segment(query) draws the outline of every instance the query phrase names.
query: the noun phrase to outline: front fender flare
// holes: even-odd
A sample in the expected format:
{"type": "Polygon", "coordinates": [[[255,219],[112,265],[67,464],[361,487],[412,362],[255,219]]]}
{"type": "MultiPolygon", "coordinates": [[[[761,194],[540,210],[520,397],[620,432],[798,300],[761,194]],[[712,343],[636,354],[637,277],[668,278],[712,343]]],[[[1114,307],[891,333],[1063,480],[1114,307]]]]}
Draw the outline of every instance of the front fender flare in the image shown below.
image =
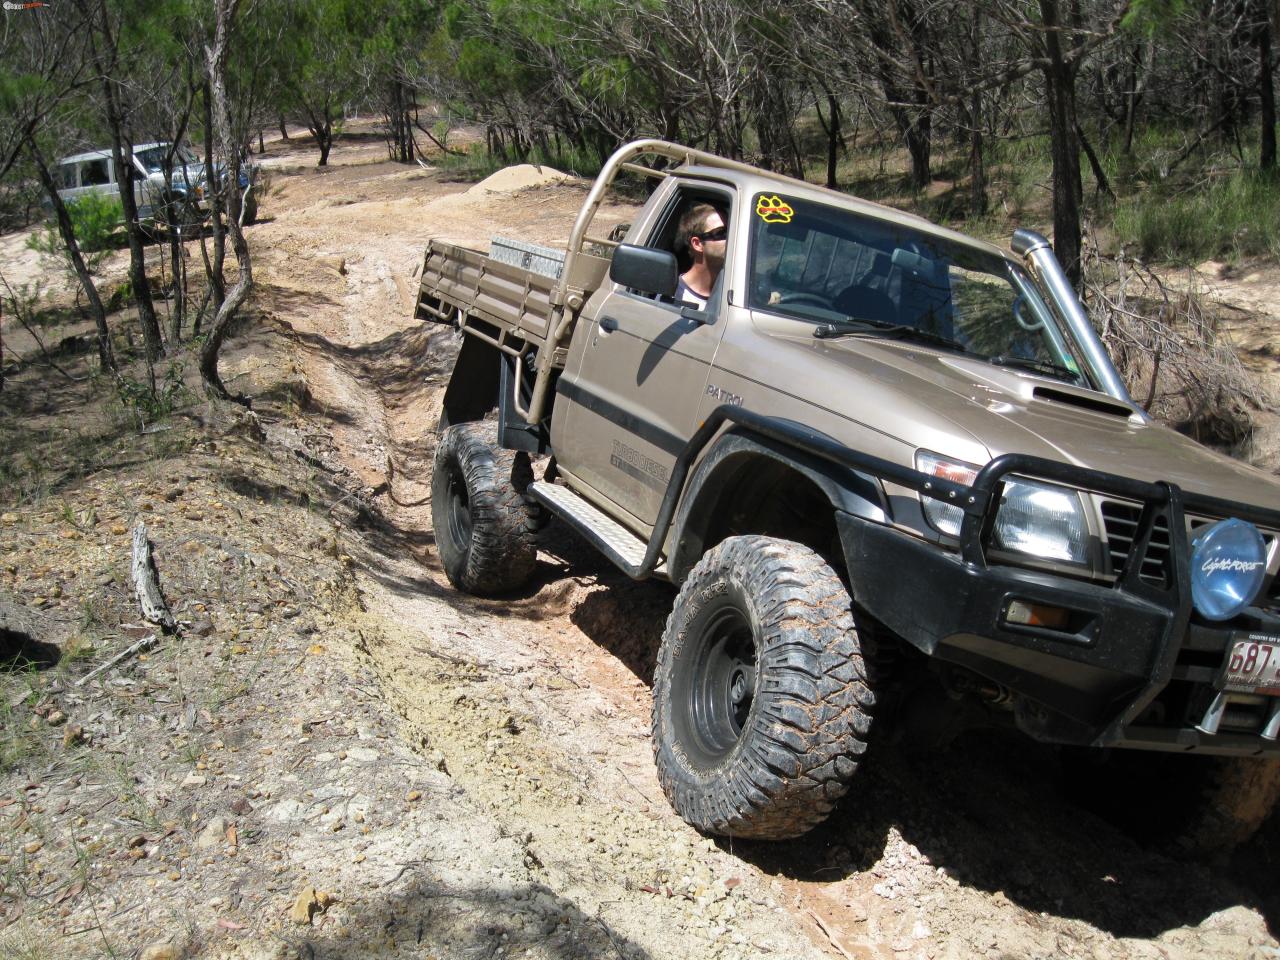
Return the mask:
{"type": "Polygon", "coordinates": [[[773,439],[755,434],[745,427],[729,429],[717,439],[695,469],[679,507],[668,543],[668,572],[672,582],[679,584],[706,550],[705,537],[719,497],[751,463],[761,458],[786,466],[810,481],[823,492],[833,508],[878,523],[889,523],[887,501],[880,481],[871,475],[817,457],[773,439]]]}

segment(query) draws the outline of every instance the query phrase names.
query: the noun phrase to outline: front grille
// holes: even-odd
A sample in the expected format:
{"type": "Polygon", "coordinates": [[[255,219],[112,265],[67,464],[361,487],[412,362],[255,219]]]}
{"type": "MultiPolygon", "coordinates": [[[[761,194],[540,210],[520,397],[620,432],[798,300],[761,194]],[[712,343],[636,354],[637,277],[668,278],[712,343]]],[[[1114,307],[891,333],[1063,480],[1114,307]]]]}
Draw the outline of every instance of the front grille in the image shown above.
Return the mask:
{"type": "MultiPolygon", "coordinates": [[[[1124,573],[1128,563],[1141,511],[1140,506],[1129,502],[1105,500],[1100,505],[1106,533],[1107,547],[1112,573],[1118,577],[1124,573]]],[[[1142,562],[1141,579],[1158,586],[1169,586],[1171,582],[1169,564],[1170,541],[1167,520],[1157,516],[1150,544],[1142,562]]],[[[1280,575],[1276,575],[1264,588],[1262,606],[1273,608],[1280,607],[1280,575]]],[[[1188,517],[1189,539],[1193,539],[1202,528],[1214,522],[1210,517],[1188,517]]],[[[1263,529],[1262,534],[1270,556],[1275,534],[1263,529]]]]}
{"type": "MultiPolygon", "coordinates": [[[[1106,532],[1108,554],[1112,573],[1119,577],[1127,569],[1142,509],[1138,505],[1117,501],[1102,501],[1101,509],[1106,532]]],[[[1169,556],[1170,542],[1167,520],[1162,516],[1157,517],[1149,545],[1141,561],[1140,579],[1158,586],[1168,586],[1170,582],[1169,556]]]]}

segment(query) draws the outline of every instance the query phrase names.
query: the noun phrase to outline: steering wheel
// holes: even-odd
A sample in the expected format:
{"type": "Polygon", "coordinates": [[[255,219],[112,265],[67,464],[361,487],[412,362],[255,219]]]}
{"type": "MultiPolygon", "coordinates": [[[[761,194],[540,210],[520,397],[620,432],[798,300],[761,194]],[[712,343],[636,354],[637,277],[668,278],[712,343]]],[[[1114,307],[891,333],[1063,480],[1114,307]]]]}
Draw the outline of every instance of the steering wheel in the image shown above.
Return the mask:
{"type": "Polygon", "coordinates": [[[782,294],[777,302],[779,305],[792,303],[813,305],[830,310],[834,309],[831,299],[818,294],[801,291],[795,291],[782,294]]]}
{"type": "Polygon", "coordinates": [[[1037,319],[1032,322],[1028,322],[1025,318],[1024,313],[1024,309],[1027,305],[1025,294],[1018,294],[1012,305],[1012,310],[1014,318],[1017,323],[1022,329],[1032,333],[1037,332],[1043,329],[1043,322],[1037,319]]]}

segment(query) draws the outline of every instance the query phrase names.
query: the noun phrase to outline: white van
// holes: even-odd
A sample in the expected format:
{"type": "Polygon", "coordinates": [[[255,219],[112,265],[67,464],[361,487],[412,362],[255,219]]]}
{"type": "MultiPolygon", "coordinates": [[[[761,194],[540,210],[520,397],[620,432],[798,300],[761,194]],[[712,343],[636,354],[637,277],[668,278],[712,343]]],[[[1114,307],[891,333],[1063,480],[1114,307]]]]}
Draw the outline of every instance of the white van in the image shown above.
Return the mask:
{"type": "MultiPolygon", "coordinates": [[[[207,187],[205,166],[181,145],[174,152],[171,185],[167,194],[163,169],[165,159],[172,147],[169,143],[160,142],[134,146],[131,174],[140,221],[150,223],[164,219],[167,199],[171,210],[185,222],[203,220],[210,212],[205,196],[207,187]]],[[[58,161],[53,171],[59,194],[65,200],[93,193],[118,198],[119,194],[111,149],[99,149],[66,157],[58,161]]],[[[240,185],[244,193],[244,222],[251,223],[256,219],[256,201],[249,170],[241,169],[240,185]]]]}

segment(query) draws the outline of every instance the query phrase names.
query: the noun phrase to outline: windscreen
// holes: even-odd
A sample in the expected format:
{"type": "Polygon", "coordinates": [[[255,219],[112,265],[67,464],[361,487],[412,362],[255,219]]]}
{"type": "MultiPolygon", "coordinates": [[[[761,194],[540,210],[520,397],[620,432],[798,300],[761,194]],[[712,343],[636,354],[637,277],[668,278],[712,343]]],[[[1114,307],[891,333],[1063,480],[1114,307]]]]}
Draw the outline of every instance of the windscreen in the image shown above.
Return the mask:
{"type": "MultiPolygon", "coordinates": [[[[170,148],[162,145],[141,150],[135,152],[135,156],[148,173],[162,173],[165,158],[170,148]]],[[[172,164],[176,167],[196,162],[188,150],[179,146],[174,153],[172,164]]]]}
{"type": "Polygon", "coordinates": [[[769,195],[755,197],[750,262],[749,305],[753,308],[812,322],[826,334],[892,336],[1010,366],[1021,367],[1057,379],[1087,386],[1070,339],[1058,326],[1029,278],[1015,264],[989,251],[936,237],[902,224],[866,217],[824,204],[769,195]]]}

